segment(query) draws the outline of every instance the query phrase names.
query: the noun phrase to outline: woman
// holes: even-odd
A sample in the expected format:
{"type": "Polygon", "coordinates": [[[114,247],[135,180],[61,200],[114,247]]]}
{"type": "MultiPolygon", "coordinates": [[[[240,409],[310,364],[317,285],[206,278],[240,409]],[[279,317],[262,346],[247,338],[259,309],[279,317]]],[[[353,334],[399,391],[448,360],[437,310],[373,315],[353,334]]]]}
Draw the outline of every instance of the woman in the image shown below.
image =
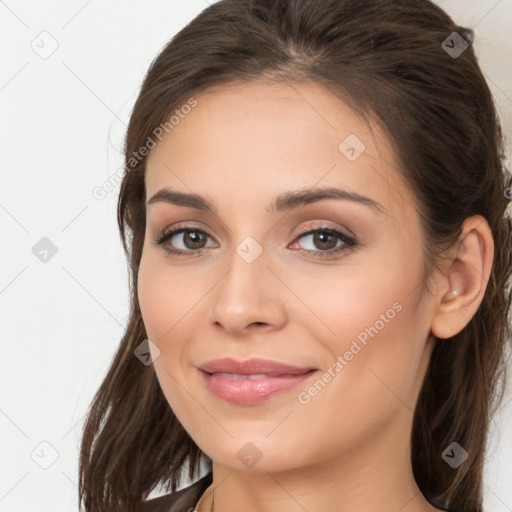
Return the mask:
{"type": "Polygon", "coordinates": [[[151,65],[131,115],[125,146],[126,171],[120,191],[118,221],[131,269],[131,314],[119,351],[90,408],[82,439],[79,494],[86,511],[225,511],[374,510],[482,512],[482,472],[491,406],[499,401],[509,327],[511,248],[502,138],[492,98],[471,46],[473,32],[457,25],[429,0],[221,0],[205,10],[173,38],[151,65]],[[207,473],[188,488],[175,492],[184,470],[193,481],[204,467],[207,473]],[[164,484],[171,494],[144,502],[155,485],[164,484]]]}

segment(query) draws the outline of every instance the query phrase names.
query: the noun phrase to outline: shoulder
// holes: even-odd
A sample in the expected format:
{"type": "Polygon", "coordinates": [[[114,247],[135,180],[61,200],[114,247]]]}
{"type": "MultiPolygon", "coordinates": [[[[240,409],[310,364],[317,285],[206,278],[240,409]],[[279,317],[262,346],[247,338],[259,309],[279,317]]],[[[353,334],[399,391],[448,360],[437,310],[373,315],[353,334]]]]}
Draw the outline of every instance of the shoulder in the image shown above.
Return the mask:
{"type": "Polygon", "coordinates": [[[212,482],[212,474],[211,472],[189,486],[172,493],[157,497],[143,502],[140,512],[191,512],[194,508],[197,502],[203,493],[212,482]]]}

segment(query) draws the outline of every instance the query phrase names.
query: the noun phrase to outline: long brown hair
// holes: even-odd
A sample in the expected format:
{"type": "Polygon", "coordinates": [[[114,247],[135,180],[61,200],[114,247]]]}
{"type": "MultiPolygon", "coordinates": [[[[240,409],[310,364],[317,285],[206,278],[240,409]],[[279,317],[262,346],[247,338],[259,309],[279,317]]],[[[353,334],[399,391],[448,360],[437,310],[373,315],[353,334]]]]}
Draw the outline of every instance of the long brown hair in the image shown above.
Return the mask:
{"type": "Polygon", "coordinates": [[[209,470],[212,462],[197,446],[175,417],[159,386],[153,367],[142,364],[133,352],[147,337],[137,299],[137,277],[145,233],[145,150],[169,116],[195,94],[210,87],[251,80],[311,81],[323,85],[367,118],[379,120],[391,141],[403,176],[415,194],[423,228],[426,276],[430,275],[446,249],[458,239],[463,220],[478,213],[488,221],[496,245],[490,278],[480,307],[467,326],[453,338],[436,343],[414,415],[412,438],[412,468],[419,488],[432,505],[454,512],[481,512],[484,453],[490,418],[502,398],[506,364],[505,344],[510,335],[511,220],[507,208],[507,178],[502,133],[493,100],[472,48],[473,30],[456,25],[446,13],[428,0],[221,0],[204,10],[172,39],[151,64],[132,112],[125,140],[126,171],[119,192],[118,223],[131,274],[131,299],[129,323],[110,367],[89,408],[80,451],[79,498],[87,512],[136,512],[145,498],[158,484],[174,492],[187,466],[189,479],[196,479],[204,463],[209,470]],[[454,440],[468,452],[468,459],[455,471],[440,456],[454,440]]]}

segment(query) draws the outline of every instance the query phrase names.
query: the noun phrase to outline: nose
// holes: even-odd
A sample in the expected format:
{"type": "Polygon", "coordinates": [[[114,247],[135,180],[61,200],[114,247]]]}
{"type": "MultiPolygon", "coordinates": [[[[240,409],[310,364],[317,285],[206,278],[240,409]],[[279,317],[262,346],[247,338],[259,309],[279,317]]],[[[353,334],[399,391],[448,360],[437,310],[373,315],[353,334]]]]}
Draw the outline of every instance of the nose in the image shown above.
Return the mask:
{"type": "Polygon", "coordinates": [[[218,283],[211,292],[210,320],[217,327],[223,328],[226,332],[234,336],[240,336],[249,331],[255,330],[263,331],[281,329],[285,324],[287,319],[286,308],[286,301],[290,299],[290,292],[274,272],[271,267],[271,263],[264,252],[252,262],[247,261],[235,251],[233,255],[226,264],[226,270],[218,283]]]}

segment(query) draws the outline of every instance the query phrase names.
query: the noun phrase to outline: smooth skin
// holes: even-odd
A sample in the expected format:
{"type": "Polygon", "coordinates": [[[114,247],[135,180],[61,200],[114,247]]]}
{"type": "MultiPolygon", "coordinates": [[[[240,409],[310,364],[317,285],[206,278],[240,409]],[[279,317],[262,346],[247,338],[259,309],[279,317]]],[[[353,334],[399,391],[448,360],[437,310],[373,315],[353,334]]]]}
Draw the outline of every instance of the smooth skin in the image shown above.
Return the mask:
{"type": "MultiPolygon", "coordinates": [[[[199,104],[155,146],[147,159],[146,200],[165,187],[181,192],[199,194],[216,206],[215,214],[160,201],[147,205],[146,234],[138,279],[138,296],[148,337],[160,351],[154,362],[155,372],[169,405],[197,445],[212,459],[216,511],[230,512],[377,511],[425,512],[437,510],[422,495],[413,478],[409,443],[414,409],[434,344],[433,334],[442,339],[455,335],[471,320],[482,300],[493,260],[493,240],[487,221],[478,215],[465,221],[459,244],[451,249],[428,293],[423,282],[424,260],[418,202],[399,174],[389,140],[374,122],[370,127],[341,100],[316,83],[258,82],[219,87],[194,96],[199,104]],[[298,394],[313,385],[314,381],[253,406],[228,403],[207,391],[197,367],[210,359],[227,356],[242,359],[262,357],[326,372],[364,330],[374,325],[397,302],[401,308],[324,387],[307,404],[299,403],[298,394]],[[380,209],[346,199],[329,199],[273,213],[268,208],[277,195],[302,189],[313,190],[329,186],[357,193],[379,203],[380,209]],[[341,239],[301,234],[302,229],[334,228],[356,237],[356,248],[347,247],[341,239]],[[338,146],[351,133],[367,147],[353,162],[338,146]],[[250,264],[236,252],[247,236],[255,240],[263,252],[250,264]],[[250,441],[262,457],[249,468],[237,454],[250,441]],[[152,240],[182,224],[205,234],[181,232],[160,246],[152,240]],[[179,257],[168,253],[169,248],[187,252],[179,257]],[[456,288],[458,297],[448,294],[456,288]]],[[[202,503],[199,512],[210,511],[211,494],[202,503]]]]}

